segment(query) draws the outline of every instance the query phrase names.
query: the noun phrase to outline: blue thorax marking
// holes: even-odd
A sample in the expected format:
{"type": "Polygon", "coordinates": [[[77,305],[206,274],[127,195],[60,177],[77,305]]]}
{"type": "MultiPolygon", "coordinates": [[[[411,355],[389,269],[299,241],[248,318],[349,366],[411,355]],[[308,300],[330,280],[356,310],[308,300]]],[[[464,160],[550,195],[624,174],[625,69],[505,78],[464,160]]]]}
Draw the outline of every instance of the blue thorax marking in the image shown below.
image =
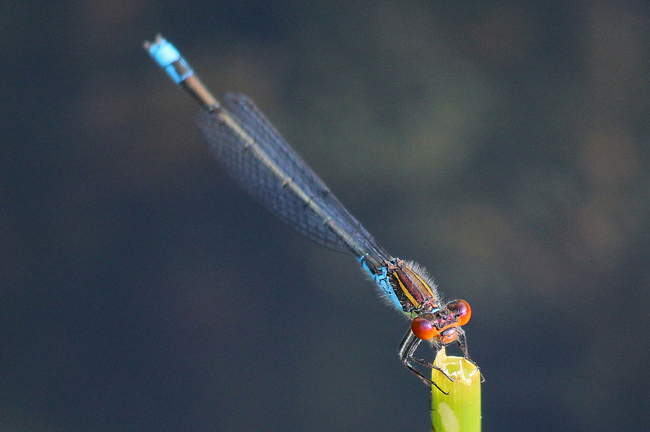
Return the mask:
{"type": "Polygon", "coordinates": [[[389,278],[388,272],[386,267],[379,267],[376,272],[372,271],[368,266],[366,261],[364,257],[359,257],[358,259],[360,263],[363,268],[373,279],[376,283],[383,294],[390,299],[395,306],[400,310],[404,310],[402,306],[390,283],[389,278]]]}

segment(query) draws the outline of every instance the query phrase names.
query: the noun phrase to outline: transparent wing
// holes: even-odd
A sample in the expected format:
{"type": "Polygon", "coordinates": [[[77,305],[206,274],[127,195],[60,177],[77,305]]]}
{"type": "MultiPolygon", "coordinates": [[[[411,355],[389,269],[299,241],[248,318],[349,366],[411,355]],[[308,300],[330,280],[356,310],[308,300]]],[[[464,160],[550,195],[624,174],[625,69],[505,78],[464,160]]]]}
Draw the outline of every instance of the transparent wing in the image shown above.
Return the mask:
{"type": "Polygon", "coordinates": [[[209,144],[213,154],[242,188],[259,200],[280,219],[310,239],[326,247],[358,256],[369,256],[379,263],[391,258],[385,250],[379,246],[368,232],[344,207],[321,180],[280,135],[249,98],[242,95],[236,96],[228,94],[225,98],[225,107],[220,107],[211,113],[200,109],[197,118],[198,127],[209,144]]]}

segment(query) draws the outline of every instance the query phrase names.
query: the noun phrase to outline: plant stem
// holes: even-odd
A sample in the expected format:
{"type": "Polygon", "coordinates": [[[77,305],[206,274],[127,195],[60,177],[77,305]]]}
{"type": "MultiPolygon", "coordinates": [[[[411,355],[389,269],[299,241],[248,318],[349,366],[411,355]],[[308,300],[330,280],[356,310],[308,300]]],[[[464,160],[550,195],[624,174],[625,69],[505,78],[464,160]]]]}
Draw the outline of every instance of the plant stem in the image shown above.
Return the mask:
{"type": "Polygon", "coordinates": [[[481,374],[476,366],[462,357],[447,356],[444,347],[437,354],[434,365],[442,369],[456,381],[452,382],[439,371],[432,369],[432,380],[438,384],[448,395],[444,394],[433,386],[432,391],[432,430],[436,432],[480,432],[481,428],[481,374]]]}

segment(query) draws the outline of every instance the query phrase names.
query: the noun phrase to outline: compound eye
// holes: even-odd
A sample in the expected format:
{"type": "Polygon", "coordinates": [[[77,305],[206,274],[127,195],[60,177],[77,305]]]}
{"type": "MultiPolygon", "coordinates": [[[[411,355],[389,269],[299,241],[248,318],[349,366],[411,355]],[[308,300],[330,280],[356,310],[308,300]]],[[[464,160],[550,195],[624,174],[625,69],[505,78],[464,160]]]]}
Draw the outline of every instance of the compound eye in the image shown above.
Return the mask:
{"type": "Polygon", "coordinates": [[[415,336],[423,340],[430,340],[438,335],[438,331],[432,322],[421,316],[420,316],[413,319],[411,325],[411,329],[415,336]]]}
{"type": "Polygon", "coordinates": [[[457,300],[457,312],[459,316],[458,320],[459,326],[463,326],[468,323],[471,317],[471,308],[468,302],[461,300],[457,300]]]}

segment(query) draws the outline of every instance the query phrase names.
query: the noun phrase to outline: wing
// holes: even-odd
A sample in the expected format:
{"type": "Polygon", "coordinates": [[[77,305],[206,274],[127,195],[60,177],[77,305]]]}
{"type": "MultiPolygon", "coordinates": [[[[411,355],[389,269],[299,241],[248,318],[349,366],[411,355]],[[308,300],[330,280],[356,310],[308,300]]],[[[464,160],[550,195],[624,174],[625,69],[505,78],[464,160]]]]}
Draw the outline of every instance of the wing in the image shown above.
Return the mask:
{"type": "Polygon", "coordinates": [[[369,257],[378,262],[390,260],[390,255],[380,247],[369,233],[345,208],[316,174],[288,144],[250,99],[242,95],[236,96],[228,94],[225,98],[226,109],[218,107],[212,112],[201,109],[197,117],[198,127],[207,141],[215,158],[224,166],[232,178],[245,190],[263,203],[265,207],[286,223],[310,239],[326,247],[360,257],[369,257]]]}

